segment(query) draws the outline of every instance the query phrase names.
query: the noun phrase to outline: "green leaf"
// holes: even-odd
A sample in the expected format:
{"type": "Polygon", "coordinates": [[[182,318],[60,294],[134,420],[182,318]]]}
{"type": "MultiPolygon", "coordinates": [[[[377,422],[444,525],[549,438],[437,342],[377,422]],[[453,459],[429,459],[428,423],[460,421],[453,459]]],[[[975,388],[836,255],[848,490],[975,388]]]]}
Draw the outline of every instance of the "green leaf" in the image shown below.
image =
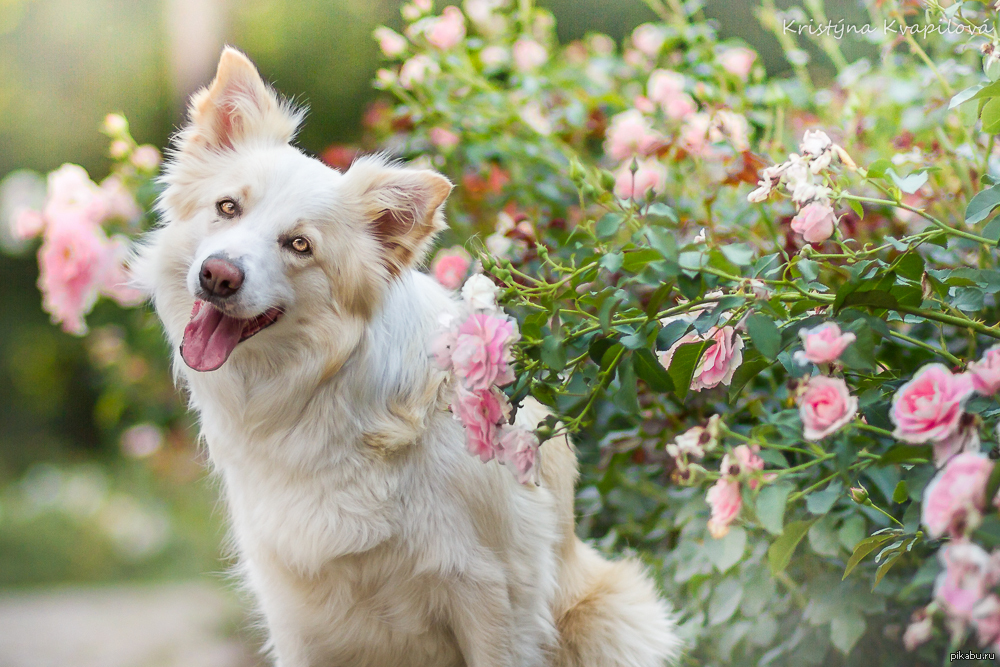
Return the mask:
{"type": "Polygon", "coordinates": [[[763,371],[771,366],[771,362],[766,359],[756,350],[752,350],[744,356],[743,362],[734,374],[729,389],[728,394],[730,402],[734,401],[742,392],[746,385],[759,375],[763,371]]]}
{"type": "Polygon", "coordinates": [[[864,209],[861,202],[853,199],[847,199],[847,203],[854,212],[862,219],[864,218],[864,209]]]}
{"type": "Polygon", "coordinates": [[[797,546],[816,519],[795,521],[786,525],[782,534],[768,549],[768,564],[772,574],[777,575],[787,567],[797,546]]]}
{"type": "Polygon", "coordinates": [[[995,208],[1000,205],[1000,186],[994,186],[979,192],[970,200],[965,212],[965,222],[970,225],[976,224],[986,219],[995,208]]]}
{"type": "Polygon", "coordinates": [[[899,532],[893,532],[877,534],[864,539],[855,546],[853,553],[846,566],[842,579],[845,579],[850,573],[867,555],[887,542],[893,540],[898,536],[899,532]]]}
{"type": "Polygon", "coordinates": [[[844,308],[851,306],[865,306],[877,309],[895,309],[899,306],[896,298],[892,296],[889,292],[881,290],[868,290],[866,291],[855,291],[846,295],[842,302],[841,307],[844,308]]]}
{"type": "Polygon", "coordinates": [[[809,494],[805,497],[807,510],[812,514],[817,515],[823,515],[827,513],[841,496],[843,489],[842,482],[835,480],[828,485],[826,489],[809,494]]]}
{"type": "Polygon", "coordinates": [[[746,324],[747,330],[754,345],[763,356],[772,361],[776,358],[781,349],[781,334],[772,319],[760,313],[754,313],[747,318],[746,324]]]}
{"type": "Polygon", "coordinates": [[[694,343],[686,343],[679,346],[673,356],[668,372],[673,383],[675,393],[681,401],[685,400],[689,390],[696,367],[704,351],[711,345],[716,344],[711,340],[694,343]]]}
{"type": "Polygon", "coordinates": [[[607,213],[598,221],[595,228],[595,232],[598,238],[605,239],[609,238],[617,233],[620,227],[623,217],[617,213],[607,213]]]}
{"type": "Polygon", "coordinates": [[[923,258],[918,252],[913,251],[909,251],[902,256],[896,263],[896,272],[903,277],[916,282],[920,281],[924,271],[925,265],[923,258]]]}
{"type": "Polygon", "coordinates": [[[747,244],[728,244],[721,247],[722,252],[728,260],[737,266],[741,267],[750,265],[754,252],[754,248],[747,244]]]}
{"type": "Polygon", "coordinates": [[[661,202],[657,202],[650,205],[646,211],[646,215],[665,218],[673,223],[677,223],[678,221],[676,214],[673,208],[666,204],[661,202]]]}
{"type": "Polygon", "coordinates": [[[674,387],[671,377],[651,351],[645,348],[639,348],[633,354],[633,364],[637,375],[655,392],[665,392],[672,391],[674,387]]]}
{"type": "Polygon", "coordinates": [[[1000,130],[1000,98],[991,98],[985,105],[982,110],[981,116],[982,122],[982,132],[989,134],[997,134],[1000,130]]]}
{"type": "Polygon", "coordinates": [[[847,608],[844,613],[833,618],[831,622],[831,643],[845,655],[849,653],[864,634],[867,628],[865,619],[860,612],[847,608]]]}
{"type": "Polygon", "coordinates": [[[775,535],[782,535],[783,522],[787,499],[793,488],[790,484],[779,483],[764,487],[759,493],[756,504],[758,522],[768,531],[775,535]]]}
{"type": "Polygon", "coordinates": [[[720,573],[724,573],[739,562],[743,557],[746,548],[747,540],[746,530],[739,527],[733,527],[723,538],[706,540],[704,546],[704,550],[709,559],[720,573]]]}
{"type": "Polygon", "coordinates": [[[566,365],[566,354],[565,347],[562,342],[554,336],[547,336],[543,341],[541,347],[541,360],[552,370],[558,372],[562,371],[566,365]]]}
{"type": "Polygon", "coordinates": [[[933,455],[932,445],[919,446],[900,443],[892,446],[887,452],[880,457],[879,461],[879,465],[888,465],[902,463],[925,463],[931,459],[933,455]]]}
{"type": "Polygon", "coordinates": [[[900,480],[897,484],[892,495],[892,501],[897,504],[900,504],[907,501],[909,495],[908,486],[906,480],[900,480]]]}
{"type": "Polygon", "coordinates": [[[908,552],[916,541],[917,537],[912,537],[904,540],[887,553],[884,552],[879,554],[880,558],[884,556],[884,559],[876,571],[876,574],[872,588],[873,590],[904,553],[908,552]]]}
{"type": "Polygon", "coordinates": [[[614,404],[621,410],[627,414],[636,414],[639,409],[636,385],[636,376],[632,364],[627,363],[623,363],[618,366],[619,387],[613,397],[614,404]]]}
{"type": "Polygon", "coordinates": [[[624,260],[622,253],[618,252],[616,253],[610,253],[603,256],[598,264],[610,273],[616,273],[622,266],[624,260]]]}
{"type": "Polygon", "coordinates": [[[928,173],[923,171],[912,173],[904,177],[898,176],[894,170],[890,169],[886,171],[890,176],[897,187],[903,192],[907,194],[913,194],[928,181],[928,173]]]}
{"type": "MultiPolygon", "coordinates": [[[[985,487],[985,499],[994,499],[1000,487],[1000,464],[994,464],[985,487]]],[[[990,505],[988,501],[986,505],[990,505]]]]}
{"type": "Polygon", "coordinates": [[[632,273],[636,273],[651,262],[657,261],[661,259],[661,253],[655,249],[649,248],[626,252],[624,258],[623,265],[626,270],[632,273]]]}
{"type": "Polygon", "coordinates": [[[884,159],[879,159],[874,162],[868,167],[867,174],[868,178],[882,178],[886,175],[887,170],[891,168],[892,164],[889,160],[882,158],[884,159]]]}
{"type": "Polygon", "coordinates": [[[614,338],[596,337],[590,343],[588,351],[590,358],[599,366],[601,366],[603,357],[606,351],[615,344],[614,338]]]}
{"type": "Polygon", "coordinates": [[[981,82],[962,90],[954,95],[949,102],[949,110],[953,109],[962,104],[973,99],[985,86],[985,83],[981,82]]]}

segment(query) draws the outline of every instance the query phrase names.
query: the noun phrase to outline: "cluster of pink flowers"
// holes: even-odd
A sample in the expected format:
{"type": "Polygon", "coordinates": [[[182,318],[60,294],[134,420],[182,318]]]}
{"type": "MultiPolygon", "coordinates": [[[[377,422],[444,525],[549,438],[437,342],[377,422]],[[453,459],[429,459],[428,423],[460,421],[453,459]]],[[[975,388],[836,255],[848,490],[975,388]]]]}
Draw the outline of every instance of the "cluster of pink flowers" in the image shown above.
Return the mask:
{"type": "Polygon", "coordinates": [[[800,330],[799,335],[803,345],[803,350],[795,353],[794,358],[801,363],[829,364],[837,360],[848,346],[856,340],[856,335],[852,333],[842,333],[838,324],[834,322],[828,322],[813,328],[800,330]]]}
{"type": "Polygon", "coordinates": [[[693,374],[690,388],[693,392],[715,387],[720,384],[729,386],[738,367],[742,364],[744,343],[742,338],[732,326],[711,327],[705,334],[688,333],[666,350],[658,353],[659,362],[665,369],[669,369],[674,355],[681,344],[696,343],[708,340],[713,342],[704,352],[693,374]]]}
{"type": "Polygon", "coordinates": [[[471,255],[461,246],[454,246],[447,249],[443,249],[436,254],[431,266],[432,274],[439,283],[450,290],[456,290],[463,285],[472,263],[471,255]]]}
{"type": "Polygon", "coordinates": [[[721,422],[719,415],[713,415],[709,420],[706,426],[696,426],[675,437],[674,441],[666,445],[666,452],[675,460],[677,475],[682,481],[690,478],[692,460],[701,460],[707,452],[714,450],[718,444],[721,422]]]}
{"type": "Polygon", "coordinates": [[[495,458],[511,467],[520,484],[537,480],[538,440],[532,431],[509,423],[512,409],[508,399],[500,388],[514,381],[511,347],[519,338],[516,323],[499,308],[496,302],[496,287],[487,276],[476,274],[466,281],[462,291],[464,309],[469,313],[463,320],[450,319],[442,323],[445,328],[434,341],[433,351],[438,367],[452,373],[453,397],[451,407],[453,414],[465,426],[467,445],[470,453],[487,462],[495,458]]]}
{"type": "MultiPolygon", "coordinates": [[[[854,419],[858,406],[858,399],[851,395],[846,382],[841,378],[824,375],[817,375],[810,378],[802,387],[798,395],[799,414],[803,424],[803,435],[808,440],[817,441],[834,434],[854,419]]],[[[857,339],[854,333],[843,333],[835,322],[827,322],[813,328],[800,330],[799,334],[804,350],[797,351],[793,358],[804,365],[810,363],[827,365],[836,362],[847,347],[857,339]]]]}
{"type": "Polygon", "coordinates": [[[66,332],[82,335],[87,331],[85,317],[93,307],[99,295],[111,297],[123,305],[135,305],[142,296],[128,285],[128,278],[124,263],[128,252],[125,237],[109,237],[101,224],[111,220],[132,221],[140,216],[140,209],[117,175],[108,176],[99,186],[92,181],[85,170],[77,165],[66,164],[48,175],[46,199],[41,210],[22,209],[14,218],[15,234],[22,240],[42,236],[42,243],[38,252],[39,274],[38,286],[43,296],[43,307],[66,332]]]}
{"type": "Polygon", "coordinates": [[[770,482],[775,478],[774,474],[758,474],[764,469],[764,461],[756,454],[760,450],[759,445],[739,445],[723,457],[720,467],[722,477],[707,491],[706,500],[711,510],[711,517],[707,525],[709,532],[713,538],[720,539],[728,533],[730,524],[737,518],[742,507],[741,482],[745,482],[749,488],[756,489],[761,481],[770,482]]]}
{"type": "Polygon", "coordinates": [[[801,235],[806,242],[819,243],[832,237],[839,221],[830,200],[831,190],[823,184],[820,176],[830,165],[835,156],[852,171],[857,168],[851,157],[822,130],[807,130],[799,147],[801,154],[791,154],[787,161],[763,170],[758,187],[748,195],[748,200],[755,203],[765,201],[776,187],[783,183],[798,209],[791,226],[793,231],[801,235]]]}

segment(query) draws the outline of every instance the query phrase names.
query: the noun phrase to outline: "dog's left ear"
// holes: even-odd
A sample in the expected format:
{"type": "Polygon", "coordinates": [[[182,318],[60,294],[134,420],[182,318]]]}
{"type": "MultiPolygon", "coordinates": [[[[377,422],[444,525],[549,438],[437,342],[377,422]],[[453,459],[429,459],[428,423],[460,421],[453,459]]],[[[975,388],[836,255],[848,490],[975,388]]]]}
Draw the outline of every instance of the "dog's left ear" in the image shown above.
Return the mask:
{"type": "Polygon", "coordinates": [[[353,164],[345,176],[360,192],[364,216],[370,227],[370,231],[380,245],[386,267],[392,276],[397,276],[405,269],[419,262],[423,257],[435,234],[446,227],[441,209],[453,186],[449,180],[435,171],[423,169],[411,169],[387,165],[380,158],[361,158],[353,164]]]}
{"type": "Polygon", "coordinates": [[[210,86],[196,93],[191,99],[190,110],[191,125],[184,134],[183,149],[202,148],[221,150],[232,148],[241,141],[251,140],[282,144],[291,140],[302,118],[302,112],[297,112],[279,98],[264,82],[252,62],[240,51],[227,46],[221,55],[216,76],[210,86]]]}

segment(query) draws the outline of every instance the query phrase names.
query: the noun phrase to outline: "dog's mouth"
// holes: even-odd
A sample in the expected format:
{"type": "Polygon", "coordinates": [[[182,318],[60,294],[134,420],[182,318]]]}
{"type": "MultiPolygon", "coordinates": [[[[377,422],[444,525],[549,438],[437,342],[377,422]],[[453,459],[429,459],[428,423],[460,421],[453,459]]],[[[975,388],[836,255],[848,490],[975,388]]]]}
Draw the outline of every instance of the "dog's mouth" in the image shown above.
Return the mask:
{"type": "Polygon", "coordinates": [[[284,312],[279,308],[272,308],[252,318],[244,319],[229,316],[205,301],[196,300],[191,314],[191,318],[184,331],[180,352],[185,363],[194,370],[203,372],[216,370],[223,365],[237,345],[278,321],[284,312]]]}

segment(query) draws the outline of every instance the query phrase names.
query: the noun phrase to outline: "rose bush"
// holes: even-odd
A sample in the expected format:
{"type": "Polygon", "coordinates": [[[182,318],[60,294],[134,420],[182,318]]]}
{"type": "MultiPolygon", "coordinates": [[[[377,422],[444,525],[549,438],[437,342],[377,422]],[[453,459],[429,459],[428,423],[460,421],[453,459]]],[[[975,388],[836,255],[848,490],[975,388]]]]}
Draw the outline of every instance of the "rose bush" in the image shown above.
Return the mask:
{"type": "MultiPolygon", "coordinates": [[[[644,555],[681,616],[691,664],[937,664],[951,651],[999,650],[1000,516],[997,511],[1000,362],[997,252],[1000,197],[1000,90],[996,35],[975,28],[998,17],[996,8],[973,2],[867,1],[870,25],[935,25],[938,33],[884,32],[876,56],[850,62],[831,36],[788,33],[783,24],[827,21],[821,1],[782,13],[766,0],[757,15],[786,51],[791,77],[770,77],[751,48],[720,40],[695,3],[648,1],[661,20],[641,26],[620,46],[602,34],[558,45],[551,15],[524,2],[470,0],[435,13],[427,0],[404,5],[405,30],[375,32],[387,62],[375,82],[386,93],[366,117],[366,144],[447,173],[458,185],[447,208],[451,228],[429,268],[444,286],[461,290],[462,316],[444,323],[431,353],[452,376],[452,413],[467,426],[469,453],[506,464],[523,484],[534,481],[539,441],[569,431],[579,444],[584,469],[577,497],[581,532],[603,550],[633,549],[644,555]],[[528,394],[549,406],[553,416],[532,431],[511,425],[513,412],[528,394]],[[808,66],[808,45],[836,72],[825,84],[808,66]]],[[[23,235],[44,234],[39,259],[44,305],[68,331],[79,333],[98,293],[120,300],[106,277],[118,271],[107,230],[127,232],[132,209],[100,201],[63,243],[49,210],[22,212],[18,227],[23,235]],[[70,248],[49,258],[48,245],[70,248]]],[[[109,125],[120,183],[137,193],[151,163],[124,132],[109,125]]],[[[99,189],[79,178],[68,196],[53,174],[49,201],[89,202],[99,189]]]]}

